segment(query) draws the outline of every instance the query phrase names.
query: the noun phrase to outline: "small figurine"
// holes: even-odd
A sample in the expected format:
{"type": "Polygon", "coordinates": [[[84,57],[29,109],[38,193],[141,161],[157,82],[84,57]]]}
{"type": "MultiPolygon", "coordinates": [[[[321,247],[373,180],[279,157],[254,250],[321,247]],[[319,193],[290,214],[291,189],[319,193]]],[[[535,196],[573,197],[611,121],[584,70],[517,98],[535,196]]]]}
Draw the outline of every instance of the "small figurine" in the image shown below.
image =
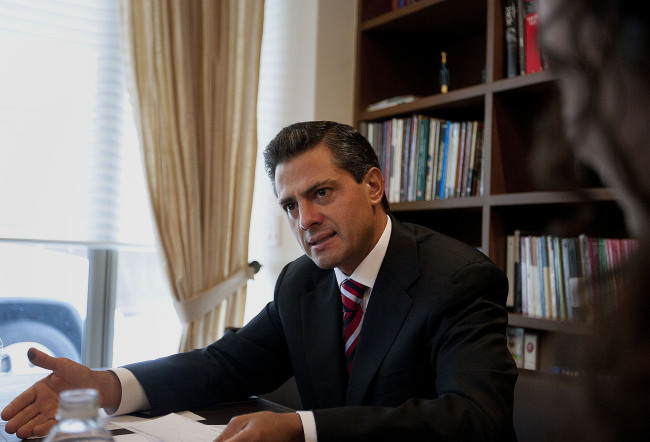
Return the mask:
{"type": "Polygon", "coordinates": [[[440,79],[440,83],[441,91],[443,94],[448,92],[449,83],[450,81],[450,77],[449,72],[446,65],[446,52],[441,52],[442,61],[441,59],[440,79]]]}

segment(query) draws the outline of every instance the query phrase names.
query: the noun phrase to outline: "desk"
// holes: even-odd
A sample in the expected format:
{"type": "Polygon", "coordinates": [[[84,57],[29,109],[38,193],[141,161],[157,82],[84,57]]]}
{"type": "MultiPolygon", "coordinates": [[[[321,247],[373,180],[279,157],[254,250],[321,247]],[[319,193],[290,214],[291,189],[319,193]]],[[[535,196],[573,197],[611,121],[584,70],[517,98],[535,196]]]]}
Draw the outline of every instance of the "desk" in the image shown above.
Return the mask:
{"type": "MultiPolygon", "coordinates": [[[[242,401],[218,404],[207,408],[190,410],[206,419],[201,422],[211,425],[227,424],[232,417],[243,414],[261,411],[288,412],[295,411],[288,408],[262,398],[254,397],[242,401]]],[[[15,397],[45,375],[0,375],[0,411],[15,397]]],[[[0,442],[15,442],[22,440],[14,435],[7,434],[4,430],[4,422],[0,421],[0,442]]],[[[126,434],[130,432],[126,430],[115,430],[112,434],[126,434]]]]}

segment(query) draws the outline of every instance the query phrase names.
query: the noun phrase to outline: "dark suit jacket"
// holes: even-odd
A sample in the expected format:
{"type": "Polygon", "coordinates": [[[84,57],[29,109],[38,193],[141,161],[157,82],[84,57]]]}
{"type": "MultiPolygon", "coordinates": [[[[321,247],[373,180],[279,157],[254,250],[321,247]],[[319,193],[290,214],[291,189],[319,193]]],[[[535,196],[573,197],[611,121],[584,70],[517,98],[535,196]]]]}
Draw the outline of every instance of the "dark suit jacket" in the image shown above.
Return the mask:
{"type": "Polygon", "coordinates": [[[342,334],[342,307],[333,270],[320,269],[305,255],[285,267],[277,281],[274,299],[259,315],[237,333],[230,332],[209,347],[155,361],[127,366],[142,383],[154,414],[203,406],[269,392],[294,375],[304,409],[314,411],[319,441],[336,440],[511,440],[515,438],[512,423],[513,393],[517,372],[505,340],[507,280],[504,274],[482,254],[472,247],[420,226],[404,224],[392,218],[393,228],[389,246],[374,286],[365,316],[349,381],[345,369],[342,334]]]}

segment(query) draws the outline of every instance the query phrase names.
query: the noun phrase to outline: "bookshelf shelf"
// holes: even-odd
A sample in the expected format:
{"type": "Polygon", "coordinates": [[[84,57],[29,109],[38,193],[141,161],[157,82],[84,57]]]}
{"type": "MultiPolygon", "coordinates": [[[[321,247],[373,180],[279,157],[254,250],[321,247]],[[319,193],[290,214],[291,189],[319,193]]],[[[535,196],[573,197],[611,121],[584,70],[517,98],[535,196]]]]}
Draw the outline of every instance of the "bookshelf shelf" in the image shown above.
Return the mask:
{"type": "Polygon", "coordinates": [[[533,205],[556,204],[577,204],[582,202],[586,199],[590,201],[601,201],[606,202],[615,200],[610,190],[606,188],[592,188],[588,189],[583,189],[581,195],[571,191],[561,191],[553,192],[545,191],[519,192],[504,194],[491,195],[487,197],[491,206],[520,206],[533,205]]]}
{"type": "Polygon", "coordinates": [[[535,317],[525,316],[518,314],[509,314],[509,324],[512,326],[522,327],[547,332],[557,332],[576,335],[586,335],[590,333],[590,323],[548,319],[535,317]]]}
{"type": "Polygon", "coordinates": [[[391,211],[398,213],[408,211],[431,210],[454,209],[462,209],[481,208],[486,206],[487,197],[477,196],[475,197],[469,197],[429,200],[423,201],[405,202],[391,203],[391,211]]]}
{"type": "Polygon", "coordinates": [[[527,75],[522,75],[511,78],[504,78],[494,81],[490,86],[489,91],[495,93],[502,91],[515,91],[519,89],[532,88],[540,86],[550,85],[555,79],[551,71],[547,70],[527,75]]]}
{"type": "Polygon", "coordinates": [[[451,91],[446,94],[437,93],[429,96],[416,98],[414,101],[374,111],[360,110],[357,119],[365,121],[380,120],[398,115],[409,115],[420,112],[434,113],[437,111],[447,111],[451,109],[474,109],[479,111],[474,113],[482,116],[484,103],[484,98],[489,89],[486,84],[480,84],[451,91]]]}
{"type": "Polygon", "coordinates": [[[361,14],[361,20],[358,27],[362,32],[375,31],[393,32],[406,30],[420,34],[430,34],[432,27],[437,34],[449,32],[455,35],[470,33],[468,24],[474,25],[472,32],[478,30],[485,31],[486,27],[485,17],[486,11],[486,2],[482,0],[471,0],[465,1],[465,9],[461,10],[451,2],[443,0],[422,0],[395,10],[391,10],[390,1],[365,2],[364,9],[360,10],[361,14]]]}
{"type": "MultiPolygon", "coordinates": [[[[549,113],[546,106],[556,94],[555,77],[550,70],[507,78],[504,21],[505,0],[421,0],[397,10],[391,10],[392,0],[358,0],[358,15],[354,118],[357,127],[418,115],[448,121],[483,121],[482,164],[482,191],[478,196],[428,200],[391,202],[391,211],[399,219],[424,225],[478,247],[503,269],[507,266],[507,237],[517,230],[560,236],[577,236],[581,233],[621,238],[626,236],[622,214],[612,191],[596,184],[578,192],[555,180],[543,185],[533,178],[530,171],[533,147],[542,140],[534,129],[549,113]],[[438,81],[441,51],[445,51],[451,80],[448,93],[442,95],[438,81]],[[368,112],[368,106],[386,99],[406,95],[415,95],[414,101],[368,112]],[[599,225],[581,225],[569,222],[585,211],[601,214],[599,225]]],[[[544,374],[575,368],[582,340],[590,332],[588,323],[553,320],[510,313],[510,325],[538,334],[540,339],[539,368],[544,374]]],[[[564,385],[571,376],[555,375],[541,379],[526,371],[519,381],[519,396],[549,395],[549,389],[564,385]]],[[[535,409],[535,399],[530,397],[531,404],[535,409]]],[[[558,392],[570,391],[561,386],[558,392]]]]}

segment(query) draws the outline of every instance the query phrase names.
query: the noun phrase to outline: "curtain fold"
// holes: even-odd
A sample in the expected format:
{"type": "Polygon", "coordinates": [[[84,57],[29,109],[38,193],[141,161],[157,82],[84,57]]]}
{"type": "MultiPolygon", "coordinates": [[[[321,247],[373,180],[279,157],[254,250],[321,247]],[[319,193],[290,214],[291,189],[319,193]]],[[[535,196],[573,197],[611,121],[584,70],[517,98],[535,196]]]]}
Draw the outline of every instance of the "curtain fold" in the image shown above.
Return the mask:
{"type": "MultiPolygon", "coordinates": [[[[252,201],[257,142],[256,114],[264,0],[167,0],[163,1],[121,0],[123,34],[129,54],[131,90],[154,217],[173,295],[177,305],[197,299],[248,266],[248,238],[252,201]]],[[[245,284],[197,319],[185,321],[179,352],[206,346],[220,337],[226,326],[242,326],[245,298],[245,284]]]]}

